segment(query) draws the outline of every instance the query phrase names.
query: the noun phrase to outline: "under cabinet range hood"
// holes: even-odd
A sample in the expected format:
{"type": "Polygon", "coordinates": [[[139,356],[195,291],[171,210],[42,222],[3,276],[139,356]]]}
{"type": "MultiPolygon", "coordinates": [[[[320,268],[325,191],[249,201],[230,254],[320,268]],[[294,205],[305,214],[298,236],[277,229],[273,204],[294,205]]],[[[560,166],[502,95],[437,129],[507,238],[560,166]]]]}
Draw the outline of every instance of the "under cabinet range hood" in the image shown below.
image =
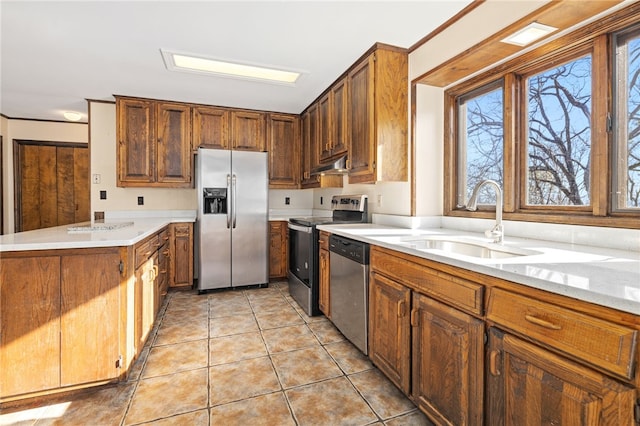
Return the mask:
{"type": "Polygon", "coordinates": [[[345,155],[341,157],[330,163],[323,164],[311,170],[311,175],[319,175],[326,174],[324,175],[333,174],[345,174],[349,172],[346,166],[347,156],[345,155]]]}

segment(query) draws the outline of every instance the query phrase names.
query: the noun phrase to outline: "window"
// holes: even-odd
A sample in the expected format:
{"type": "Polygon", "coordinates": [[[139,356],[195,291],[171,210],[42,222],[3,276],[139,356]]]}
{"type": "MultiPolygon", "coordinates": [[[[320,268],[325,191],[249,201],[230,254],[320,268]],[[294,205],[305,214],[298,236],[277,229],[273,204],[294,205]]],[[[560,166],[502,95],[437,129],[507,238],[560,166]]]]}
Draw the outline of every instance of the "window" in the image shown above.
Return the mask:
{"type": "MultiPolygon", "coordinates": [[[[458,206],[466,205],[469,198],[476,185],[485,179],[493,179],[502,186],[503,180],[503,131],[504,127],[503,118],[503,91],[501,82],[484,87],[468,96],[460,97],[458,106],[460,145],[458,161],[463,167],[459,167],[458,186],[458,206]]],[[[495,193],[491,188],[483,187],[478,196],[478,204],[495,204],[495,193]]]]}
{"type": "Polygon", "coordinates": [[[464,207],[475,185],[486,178],[497,181],[504,191],[504,219],[631,228],[640,229],[640,85],[640,11],[627,9],[614,16],[590,24],[553,42],[553,48],[544,45],[446,90],[445,99],[445,215],[464,217],[492,217],[496,197],[490,189],[480,195],[478,212],[468,212],[464,207]]]}
{"type": "Polygon", "coordinates": [[[619,34],[616,38],[616,65],[614,85],[617,98],[615,115],[617,119],[616,132],[616,144],[614,168],[614,210],[640,209],[640,28],[632,31],[619,34]]]}
{"type": "Polygon", "coordinates": [[[590,204],[591,112],[591,56],[585,56],[526,78],[527,105],[527,164],[526,205],[558,205],[565,206],[590,204]]]}

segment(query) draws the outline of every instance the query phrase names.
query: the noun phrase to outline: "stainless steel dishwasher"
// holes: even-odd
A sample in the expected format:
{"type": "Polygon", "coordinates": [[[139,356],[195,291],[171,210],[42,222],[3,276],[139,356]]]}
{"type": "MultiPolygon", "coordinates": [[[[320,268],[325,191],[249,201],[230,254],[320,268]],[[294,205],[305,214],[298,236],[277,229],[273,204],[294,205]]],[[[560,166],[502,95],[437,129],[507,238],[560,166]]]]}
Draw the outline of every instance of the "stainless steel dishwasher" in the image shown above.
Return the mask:
{"type": "Polygon", "coordinates": [[[342,333],[349,340],[365,354],[368,353],[368,285],[369,261],[369,245],[355,240],[336,235],[330,235],[330,304],[331,320],[342,333]]]}

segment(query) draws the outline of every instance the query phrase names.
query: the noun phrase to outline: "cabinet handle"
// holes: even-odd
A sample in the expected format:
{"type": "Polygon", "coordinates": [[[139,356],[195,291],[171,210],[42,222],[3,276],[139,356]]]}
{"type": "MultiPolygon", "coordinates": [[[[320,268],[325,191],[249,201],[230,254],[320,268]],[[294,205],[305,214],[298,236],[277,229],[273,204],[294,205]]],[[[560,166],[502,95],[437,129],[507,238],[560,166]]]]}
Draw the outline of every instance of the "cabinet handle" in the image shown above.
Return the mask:
{"type": "Polygon", "coordinates": [[[155,280],[157,278],[158,274],[158,265],[154,265],[153,268],[153,279],[155,280]]]}
{"type": "Polygon", "coordinates": [[[348,159],[346,161],[346,167],[347,169],[351,169],[351,161],[352,160],[348,159]]]}
{"type": "Polygon", "coordinates": [[[404,317],[406,313],[405,310],[406,305],[405,301],[401,301],[398,303],[397,316],[399,318],[400,318],[404,317]]]}
{"type": "Polygon", "coordinates": [[[545,328],[553,330],[560,330],[561,326],[529,314],[525,314],[525,318],[527,321],[545,328]]]}
{"type": "Polygon", "coordinates": [[[412,328],[413,327],[417,327],[419,324],[418,318],[419,318],[417,309],[413,309],[411,312],[411,316],[410,320],[412,328]]]}
{"type": "Polygon", "coordinates": [[[163,250],[163,254],[166,256],[168,256],[170,252],[169,248],[168,250],[167,248],[164,252],[163,250]]]}
{"type": "Polygon", "coordinates": [[[498,361],[499,351],[490,351],[489,360],[489,365],[490,373],[494,376],[500,376],[500,371],[498,368],[498,361]]]}

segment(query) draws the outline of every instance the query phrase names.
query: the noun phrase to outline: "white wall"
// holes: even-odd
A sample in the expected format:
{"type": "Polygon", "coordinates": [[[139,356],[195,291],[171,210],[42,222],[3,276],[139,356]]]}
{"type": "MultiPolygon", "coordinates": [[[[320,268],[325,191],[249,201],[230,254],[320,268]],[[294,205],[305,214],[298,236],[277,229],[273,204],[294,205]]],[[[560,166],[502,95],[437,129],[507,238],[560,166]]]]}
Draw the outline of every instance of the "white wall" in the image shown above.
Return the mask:
{"type": "Polygon", "coordinates": [[[162,210],[194,210],[198,207],[194,188],[120,188],[116,186],[116,110],[115,103],[90,102],[90,121],[91,175],[100,174],[100,184],[91,184],[91,212],[103,211],[125,210],[129,211],[162,210]],[[107,190],[107,200],[99,200],[100,190],[107,190]],[[144,206],[137,205],[137,196],[144,196],[144,206]]]}
{"type": "Polygon", "coordinates": [[[88,143],[88,126],[84,123],[47,122],[31,120],[8,119],[2,116],[0,129],[3,139],[2,167],[3,197],[4,233],[13,233],[15,228],[14,207],[14,193],[13,140],[23,140],[54,141],[65,142],[88,143]]]}

